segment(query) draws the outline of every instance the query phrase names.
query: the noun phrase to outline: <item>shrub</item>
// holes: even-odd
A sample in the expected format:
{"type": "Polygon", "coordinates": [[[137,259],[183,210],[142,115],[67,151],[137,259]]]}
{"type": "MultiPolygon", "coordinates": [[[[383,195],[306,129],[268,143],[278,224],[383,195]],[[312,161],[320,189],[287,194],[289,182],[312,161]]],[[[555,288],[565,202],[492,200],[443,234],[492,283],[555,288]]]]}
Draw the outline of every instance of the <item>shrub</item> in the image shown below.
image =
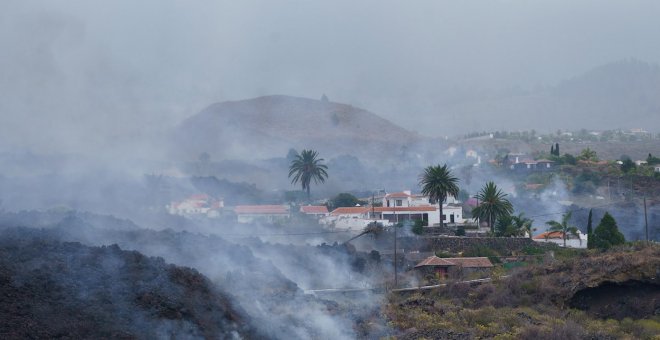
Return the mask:
{"type": "Polygon", "coordinates": [[[601,249],[608,249],[615,245],[619,245],[625,243],[625,238],[622,233],[619,232],[616,222],[612,216],[607,212],[606,212],[599,224],[593,232],[594,244],[595,247],[601,249]]]}
{"type": "Polygon", "coordinates": [[[424,232],[424,221],[420,220],[415,220],[414,224],[412,225],[411,230],[414,234],[418,235],[422,235],[424,232]]]}

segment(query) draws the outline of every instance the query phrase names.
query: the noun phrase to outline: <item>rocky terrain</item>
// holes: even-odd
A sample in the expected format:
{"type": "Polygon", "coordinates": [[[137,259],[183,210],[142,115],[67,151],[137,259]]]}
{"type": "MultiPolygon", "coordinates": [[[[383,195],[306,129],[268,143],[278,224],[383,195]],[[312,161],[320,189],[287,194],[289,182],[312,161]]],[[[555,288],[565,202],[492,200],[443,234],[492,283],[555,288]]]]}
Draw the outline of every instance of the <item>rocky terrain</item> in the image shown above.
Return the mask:
{"type": "Polygon", "coordinates": [[[216,339],[259,338],[258,334],[248,322],[245,313],[215,288],[208,279],[193,269],[166,264],[161,258],[150,258],[134,251],[125,251],[116,246],[91,247],[76,243],[56,241],[40,232],[21,228],[2,230],[0,237],[0,335],[4,339],[47,338],[211,338],[216,339]]]}
{"type": "Polygon", "coordinates": [[[446,288],[435,291],[398,295],[392,295],[387,310],[388,317],[402,332],[401,338],[411,339],[422,337],[456,339],[480,338],[515,339],[537,339],[632,338],[653,339],[660,335],[660,280],[660,248],[656,245],[637,244],[624,246],[604,253],[596,252],[576,252],[571,256],[551,263],[534,265],[517,269],[506,278],[496,274],[493,282],[469,286],[465,284],[451,284],[446,288]]]}
{"type": "MultiPolygon", "coordinates": [[[[367,295],[358,300],[337,302],[305,293],[302,289],[338,287],[359,282],[368,284],[371,273],[376,281],[378,277],[380,261],[366,254],[356,252],[353,248],[339,245],[301,246],[265,243],[255,238],[228,241],[218,236],[168,230],[162,231],[143,229],[129,221],[89,213],[63,212],[53,212],[45,213],[34,211],[17,213],[0,213],[0,232],[4,230],[12,235],[35,235],[44,240],[57,243],[76,242],[92,246],[116,245],[137,255],[158,256],[163,266],[167,263],[193,268],[203,275],[214,290],[219,292],[249,319],[253,332],[276,339],[339,338],[353,338],[361,334],[388,334],[383,319],[372,319],[379,309],[383,298],[367,295]],[[23,227],[31,224],[40,229],[23,227]]],[[[204,308],[194,298],[189,302],[197,308],[204,308]]],[[[63,295],[76,295],[73,288],[63,295]]],[[[194,222],[188,220],[190,229],[194,227],[194,222]]],[[[105,270],[100,266],[99,275],[105,270]]]]}

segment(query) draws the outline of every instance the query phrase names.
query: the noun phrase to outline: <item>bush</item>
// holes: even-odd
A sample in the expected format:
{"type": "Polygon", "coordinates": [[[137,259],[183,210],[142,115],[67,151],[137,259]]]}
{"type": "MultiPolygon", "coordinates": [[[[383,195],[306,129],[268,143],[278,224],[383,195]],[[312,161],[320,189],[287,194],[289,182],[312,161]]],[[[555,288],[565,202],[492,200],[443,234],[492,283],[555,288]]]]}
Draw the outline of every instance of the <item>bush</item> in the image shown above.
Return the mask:
{"type": "Polygon", "coordinates": [[[613,217],[612,217],[607,211],[596,228],[593,233],[593,239],[595,247],[601,249],[608,249],[615,245],[619,245],[625,243],[625,238],[623,234],[618,231],[618,227],[613,217]]]}
{"type": "Polygon", "coordinates": [[[424,222],[426,221],[419,220],[415,220],[414,224],[412,225],[411,230],[414,234],[418,235],[422,235],[424,232],[424,222]]]}
{"type": "Polygon", "coordinates": [[[488,257],[490,261],[494,264],[502,262],[499,259],[499,254],[492,249],[482,245],[478,245],[469,249],[465,252],[463,254],[464,257],[488,257]]]}

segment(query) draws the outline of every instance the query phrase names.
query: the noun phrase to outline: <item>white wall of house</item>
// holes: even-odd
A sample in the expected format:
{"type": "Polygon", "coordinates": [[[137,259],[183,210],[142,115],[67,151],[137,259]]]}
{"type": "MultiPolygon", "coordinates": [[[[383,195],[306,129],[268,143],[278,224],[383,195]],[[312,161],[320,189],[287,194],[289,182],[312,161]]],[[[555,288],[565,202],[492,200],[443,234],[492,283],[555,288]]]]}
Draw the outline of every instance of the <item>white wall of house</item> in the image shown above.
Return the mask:
{"type": "MultiPolygon", "coordinates": [[[[354,218],[339,218],[335,220],[333,224],[334,228],[341,230],[357,231],[361,231],[370,224],[374,222],[374,219],[354,218]]],[[[381,224],[384,226],[390,226],[391,224],[388,220],[376,220],[376,222],[381,224]]]]}
{"type": "MultiPolygon", "coordinates": [[[[409,191],[403,191],[409,195],[407,196],[403,196],[386,197],[383,203],[383,207],[416,207],[432,205],[431,204],[428,196],[418,195],[411,195],[409,191]]],[[[446,204],[455,204],[459,202],[454,196],[448,195],[444,202],[446,204]]]]}
{"type": "Polygon", "coordinates": [[[237,215],[237,221],[240,223],[251,223],[260,221],[261,222],[269,222],[271,223],[284,220],[288,218],[290,214],[262,214],[258,213],[252,214],[242,213],[237,215]]]}
{"type": "MultiPolygon", "coordinates": [[[[578,231],[579,239],[572,235],[569,235],[569,237],[566,241],[566,247],[569,248],[587,249],[588,234],[584,234],[580,231],[578,231]]],[[[534,241],[539,242],[549,242],[557,244],[563,247],[564,243],[563,238],[551,238],[547,240],[545,239],[534,239],[534,241]]]]}
{"type": "Polygon", "coordinates": [[[444,221],[444,223],[461,223],[465,223],[465,220],[463,218],[462,206],[452,205],[443,205],[443,215],[445,216],[444,221]],[[452,221],[452,215],[453,217],[453,222],[452,221]]]}

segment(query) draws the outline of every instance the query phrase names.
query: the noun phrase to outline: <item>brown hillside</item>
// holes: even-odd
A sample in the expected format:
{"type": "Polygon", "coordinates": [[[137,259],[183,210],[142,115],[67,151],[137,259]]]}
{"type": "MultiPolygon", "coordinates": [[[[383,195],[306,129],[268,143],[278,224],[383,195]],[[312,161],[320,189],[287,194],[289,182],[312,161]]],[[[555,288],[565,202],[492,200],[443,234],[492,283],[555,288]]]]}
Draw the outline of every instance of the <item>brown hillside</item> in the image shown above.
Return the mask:
{"type": "Polygon", "coordinates": [[[195,157],[202,152],[208,152],[212,157],[245,158],[284,156],[289,148],[315,148],[327,156],[347,153],[368,155],[371,151],[383,151],[415,142],[421,137],[394,124],[368,111],[348,105],[317,100],[277,95],[238,101],[231,101],[213,104],[194,116],[181,123],[174,132],[174,152],[181,156],[195,157]]]}

